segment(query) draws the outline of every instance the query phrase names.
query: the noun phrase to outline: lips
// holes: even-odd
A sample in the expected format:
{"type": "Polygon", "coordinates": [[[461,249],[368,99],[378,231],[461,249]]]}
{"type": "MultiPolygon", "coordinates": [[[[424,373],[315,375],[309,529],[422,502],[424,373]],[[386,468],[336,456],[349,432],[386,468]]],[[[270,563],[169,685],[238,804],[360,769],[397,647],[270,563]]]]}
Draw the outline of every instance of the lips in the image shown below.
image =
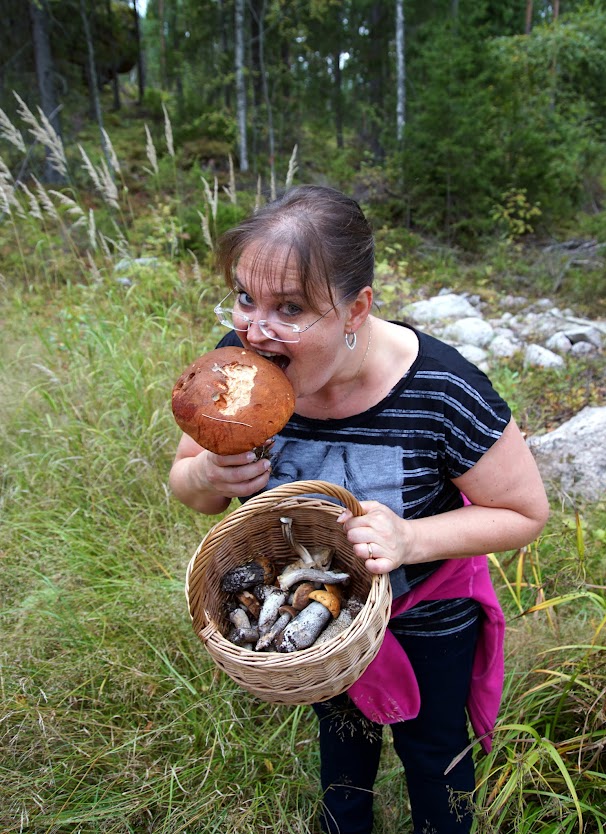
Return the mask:
{"type": "Polygon", "coordinates": [[[274,364],[278,366],[284,372],[290,363],[290,359],[286,356],[282,354],[272,353],[261,351],[257,351],[257,353],[270,361],[274,364]]]}

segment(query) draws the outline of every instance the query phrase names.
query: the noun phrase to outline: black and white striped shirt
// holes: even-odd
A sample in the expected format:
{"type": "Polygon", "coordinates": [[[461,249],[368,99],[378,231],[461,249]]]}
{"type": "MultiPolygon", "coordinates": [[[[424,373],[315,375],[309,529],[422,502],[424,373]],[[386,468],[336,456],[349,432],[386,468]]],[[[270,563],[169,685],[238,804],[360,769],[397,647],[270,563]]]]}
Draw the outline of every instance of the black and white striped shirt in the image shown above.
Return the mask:
{"type": "MultiPolygon", "coordinates": [[[[413,365],[382,401],[363,413],[343,419],[317,420],[295,414],[276,438],[272,453],[272,473],[268,488],[297,480],[318,479],[342,485],[360,500],[376,500],[391,508],[400,517],[411,519],[436,515],[463,505],[462,498],[452,480],[468,471],[499,438],[511,418],[510,409],[493,388],[485,374],[463,357],[457,350],[435,338],[415,330],[419,343],[419,353],[413,365]]],[[[447,618],[458,617],[452,599],[438,605],[431,603],[431,617],[424,617],[420,605],[403,615],[425,632],[439,631],[440,610],[447,618]]],[[[434,571],[440,563],[432,562],[396,570],[390,575],[394,596],[398,596],[434,571]]],[[[237,336],[230,332],[220,344],[238,344],[237,336]]],[[[469,611],[477,609],[467,600],[461,606],[469,611]]]]}

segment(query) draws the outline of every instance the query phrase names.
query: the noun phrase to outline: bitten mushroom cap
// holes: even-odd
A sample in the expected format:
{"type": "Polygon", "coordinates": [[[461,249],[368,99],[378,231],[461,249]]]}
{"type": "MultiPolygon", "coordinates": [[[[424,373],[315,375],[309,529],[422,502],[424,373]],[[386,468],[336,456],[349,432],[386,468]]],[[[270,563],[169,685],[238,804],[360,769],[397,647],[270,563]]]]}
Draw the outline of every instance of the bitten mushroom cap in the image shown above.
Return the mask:
{"type": "Polygon", "coordinates": [[[292,385],[282,370],[269,360],[252,351],[234,347],[224,347],[208,352],[194,361],[181,375],[174,386],[172,394],[172,408],[174,417],[179,427],[202,447],[220,455],[238,454],[260,446],[283,428],[294,412],[295,397],[292,385]]]}
{"type": "Polygon", "coordinates": [[[338,617],[341,608],[340,599],[332,590],[324,589],[326,590],[318,590],[314,591],[309,594],[309,599],[323,604],[330,612],[333,618],[338,617]]]}

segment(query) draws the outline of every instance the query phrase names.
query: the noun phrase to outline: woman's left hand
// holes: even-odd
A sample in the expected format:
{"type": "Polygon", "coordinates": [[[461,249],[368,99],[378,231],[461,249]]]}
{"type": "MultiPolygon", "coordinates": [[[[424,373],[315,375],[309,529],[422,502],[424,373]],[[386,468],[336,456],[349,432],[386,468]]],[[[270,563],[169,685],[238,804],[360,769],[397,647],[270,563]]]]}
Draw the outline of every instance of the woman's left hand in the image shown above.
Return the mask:
{"type": "Polygon", "coordinates": [[[384,505],[375,501],[362,501],[361,505],[365,515],[353,516],[349,510],[345,510],[337,519],[343,526],[344,530],[356,556],[365,561],[366,570],[373,574],[382,574],[390,572],[404,563],[407,547],[406,542],[409,524],[384,505]]]}

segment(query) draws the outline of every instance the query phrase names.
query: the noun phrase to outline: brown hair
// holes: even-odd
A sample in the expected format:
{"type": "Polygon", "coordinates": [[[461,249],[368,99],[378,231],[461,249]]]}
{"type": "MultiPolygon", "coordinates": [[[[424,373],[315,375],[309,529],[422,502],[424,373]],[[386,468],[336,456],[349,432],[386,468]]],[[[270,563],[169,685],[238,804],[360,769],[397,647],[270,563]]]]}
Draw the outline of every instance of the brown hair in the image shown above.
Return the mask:
{"type": "Polygon", "coordinates": [[[374,241],[371,227],[357,202],[337,190],[323,186],[306,185],[292,188],[223,235],[218,242],[217,263],[229,287],[234,288],[235,269],[243,252],[253,243],[257,249],[252,269],[263,269],[268,280],[281,281],[281,276],[267,274],[267,264],[272,254],[278,250],[294,257],[298,266],[304,296],[312,308],[317,310],[318,296],[327,295],[333,303],[372,284],[374,273],[374,241]]]}

